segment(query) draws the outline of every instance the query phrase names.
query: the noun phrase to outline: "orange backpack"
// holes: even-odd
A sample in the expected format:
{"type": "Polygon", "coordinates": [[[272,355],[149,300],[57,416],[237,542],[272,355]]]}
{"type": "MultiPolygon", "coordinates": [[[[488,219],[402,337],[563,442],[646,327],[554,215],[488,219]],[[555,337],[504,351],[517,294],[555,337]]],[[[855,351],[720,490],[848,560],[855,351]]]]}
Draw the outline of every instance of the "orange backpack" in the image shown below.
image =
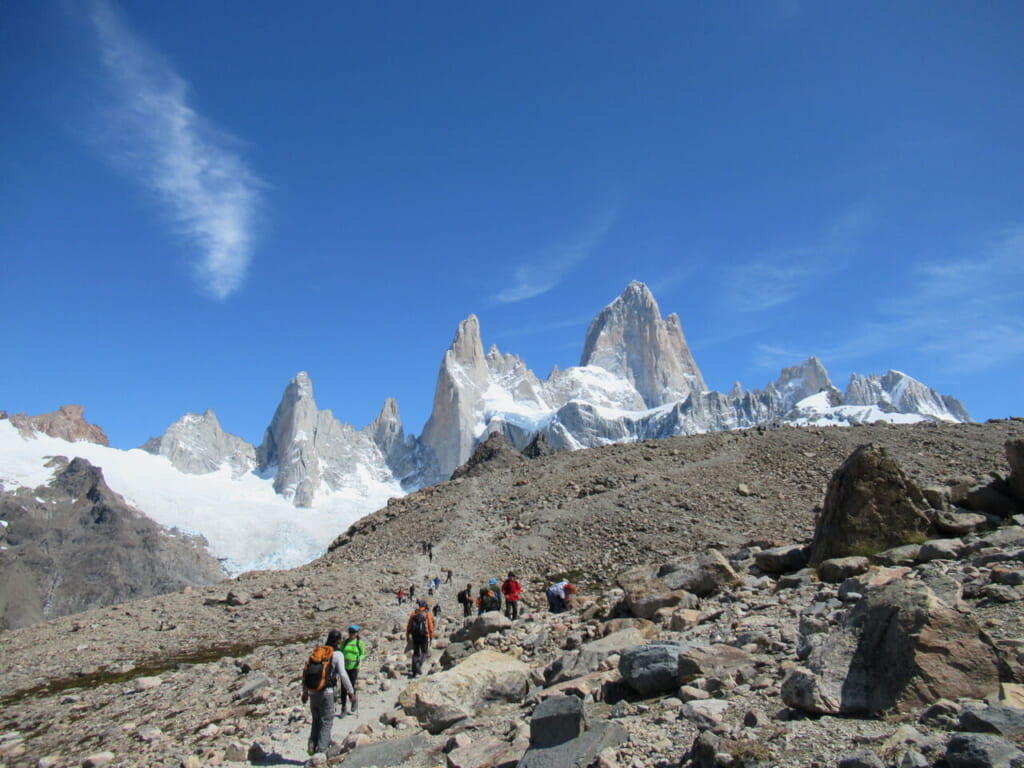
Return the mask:
{"type": "Polygon", "coordinates": [[[328,687],[333,687],[335,681],[329,677],[331,671],[334,648],[328,645],[323,645],[315,648],[304,666],[303,675],[303,687],[309,691],[322,691],[328,687]]]}

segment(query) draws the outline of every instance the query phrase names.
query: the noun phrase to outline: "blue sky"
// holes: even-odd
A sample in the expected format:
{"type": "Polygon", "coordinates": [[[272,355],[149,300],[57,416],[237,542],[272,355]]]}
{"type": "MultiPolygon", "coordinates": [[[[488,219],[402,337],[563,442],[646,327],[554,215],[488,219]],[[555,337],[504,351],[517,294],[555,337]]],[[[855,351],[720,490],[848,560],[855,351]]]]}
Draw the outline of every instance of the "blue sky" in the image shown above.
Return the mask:
{"type": "Polygon", "coordinates": [[[1024,318],[1024,16],[1019,2],[837,2],[285,3],[248,0],[112,3],[39,0],[0,8],[0,252],[4,356],[0,408],[37,413],[78,402],[119,448],[136,446],[187,412],[214,408],[226,429],[258,444],[289,378],[308,370],[319,406],[360,428],[373,419],[387,397],[397,397],[407,432],[419,434],[428,415],[439,364],[459,322],[472,312],[480,318],[484,343],[518,354],[540,375],[578,363],[588,322],[634,278],[651,286],[664,314],[676,311],[709,386],[762,388],[785,367],[817,354],[842,389],[851,375],[900,370],[962,400],[976,420],[1023,414],[1024,318]]]}

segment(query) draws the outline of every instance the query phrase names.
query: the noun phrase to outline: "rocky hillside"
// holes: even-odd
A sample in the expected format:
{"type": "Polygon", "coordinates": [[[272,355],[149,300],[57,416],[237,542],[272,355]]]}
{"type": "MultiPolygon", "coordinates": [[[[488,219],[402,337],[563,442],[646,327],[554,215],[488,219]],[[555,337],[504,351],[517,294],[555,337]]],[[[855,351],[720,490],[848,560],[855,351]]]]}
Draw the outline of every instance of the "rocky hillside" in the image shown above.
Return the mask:
{"type": "Polygon", "coordinates": [[[0,492],[0,583],[0,629],[19,628],[48,619],[197,585],[213,584],[225,576],[219,564],[207,551],[203,540],[179,534],[172,535],[130,506],[107,486],[101,470],[82,458],[55,457],[50,461],[55,470],[53,482],[39,488],[0,492]]]}
{"type": "Polygon", "coordinates": [[[1024,419],[978,424],[758,430],[687,437],[518,460],[491,445],[494,462],[480,460],[462,476],[395,501],[342,534],[326,557],[293,571],[250,573],[218,586],[183,590],[0,634],[4,664],[0,680],[0,763],[7,765],[201,766],[251,759],[258,765],[296,765],[304,761],[308,713],[298,701],[298,673],[310,645],[332,627],[359,622],[370,647],[360,705],[375,716],[336,721],[335,739],[357,749],[326,758],[347,765],[453,766],[597,764],[607,766],[1011,765],[1020,727],[1012,685],[1021,681],[1021,574],[1024,545],[1017,503],[1006,499],[1022,478],[1011,477],[1006,443],[1024,440],[1024,419]],[[817,519],[839,520],[853,488],[864,490],[865,509],[885,511],[893,494],[872,495],[863,489],[898,485],[927,520],[903,551],[848,535],[857,550],[807,565],[817,519]],[[398,606],[393,593],[449,569],[455,582],[439,592],[443,629],[429,676],[410,684],[400,631],[409,606],[398,606]],[[464,632],[454,599],[455,587],[502,575],[516,569],[525,585],[526,615],[509,627],[495,616],[464,632]],[[580,582],[583,595],[576,609],[555,617],[543,611],[542,586],[561,574],[580,582]],[[912,674],[885,687],[876,682],[879,654],[892,652],[912,674]],[[851,476],[848,459],[869,443],[878,473],[851,476]],[[959,674],[933,659],[976,659],[975,673],[959,674]],[[553,744],[551,733],[579,736],[553,744]],[[886,624],[885,615],[917,618],[886,624]],[[965,676],[981,685],[956,688],[965,676]],[[873,700],[864,690],[890,692],[873,700]],[[954,682],[921,685],[922,678],[954,682]]]}

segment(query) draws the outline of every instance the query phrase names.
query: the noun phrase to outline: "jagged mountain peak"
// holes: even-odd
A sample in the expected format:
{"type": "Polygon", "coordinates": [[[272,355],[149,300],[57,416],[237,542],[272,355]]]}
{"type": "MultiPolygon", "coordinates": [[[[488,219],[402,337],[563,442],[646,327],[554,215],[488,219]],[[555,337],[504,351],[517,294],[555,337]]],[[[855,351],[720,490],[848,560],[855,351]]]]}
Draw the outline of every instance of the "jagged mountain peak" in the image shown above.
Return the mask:
{"type": "Polygon", "coordinates": [[[794,403],[798,402],[809,396],[823,392],[838,393],[831,380],[825,367],[816,356],[811,356],[799,365],[784,368],[776,384],[776,388],[780,395],[788,401],[794,403]]]}
{"type": "Polygon", "coordinates": [[[641,282],[632,281],[620,296],[602,310],[589,326],[580,365],[600,367],[631,382],[650,408],[686,398],[691,392],[700,392],[706,389],[703,378],[689,350],[677,315],[671,315],[668,321],[662,319],[659,307],[648,287],[641,282]]]}

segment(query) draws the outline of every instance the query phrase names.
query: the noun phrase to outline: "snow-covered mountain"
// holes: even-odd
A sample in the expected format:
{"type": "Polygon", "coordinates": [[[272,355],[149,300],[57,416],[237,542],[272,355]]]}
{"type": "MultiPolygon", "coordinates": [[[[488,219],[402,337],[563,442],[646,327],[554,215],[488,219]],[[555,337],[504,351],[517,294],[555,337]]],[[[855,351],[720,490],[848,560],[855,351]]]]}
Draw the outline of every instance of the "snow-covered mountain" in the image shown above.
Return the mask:
{"type": "Polygon", "coordinates": [[[382,505],[387,498],[449,478],[487,436],[499,431],[521,450],[537,439],[553,449],[575,449],[611,443],[775,424],[846,425],[883,420],[894,422],[970,420],[962,404],[899,372],[852,377],[844,393],[834,386],[821,362],[815,357],[785,370],[763,390],[744,390],[738,383],[727,393],[709,391],[686,342],[678,316],[664,317],[646,285],[635,281],[597,316],[588,329],[580,364],[539,379],[519,356],[503,353],[494,345],[485,354],[478,317],[471,315],[461,323],[440,365],[431,415],[419,437],[405,434],[395,400],[386,401],[377,419],[360,430],[317,408],[309,375],[300,372],[287,386],[259,447],[224,432],[214,413],[188,414],[138,451],[120,451],[39,437],[31,450],[13,442],[34,443],[0,421],[0,480],[23,482],[7,466],[16,453],[82,455],[104,470],[109,484],[160,523],[207,536],[212,551],[229,561],[228,570],[289,566],[312,558],[348,523],[382,505]],[[308,508],[297,516],[293,507],[308,508]]]}

